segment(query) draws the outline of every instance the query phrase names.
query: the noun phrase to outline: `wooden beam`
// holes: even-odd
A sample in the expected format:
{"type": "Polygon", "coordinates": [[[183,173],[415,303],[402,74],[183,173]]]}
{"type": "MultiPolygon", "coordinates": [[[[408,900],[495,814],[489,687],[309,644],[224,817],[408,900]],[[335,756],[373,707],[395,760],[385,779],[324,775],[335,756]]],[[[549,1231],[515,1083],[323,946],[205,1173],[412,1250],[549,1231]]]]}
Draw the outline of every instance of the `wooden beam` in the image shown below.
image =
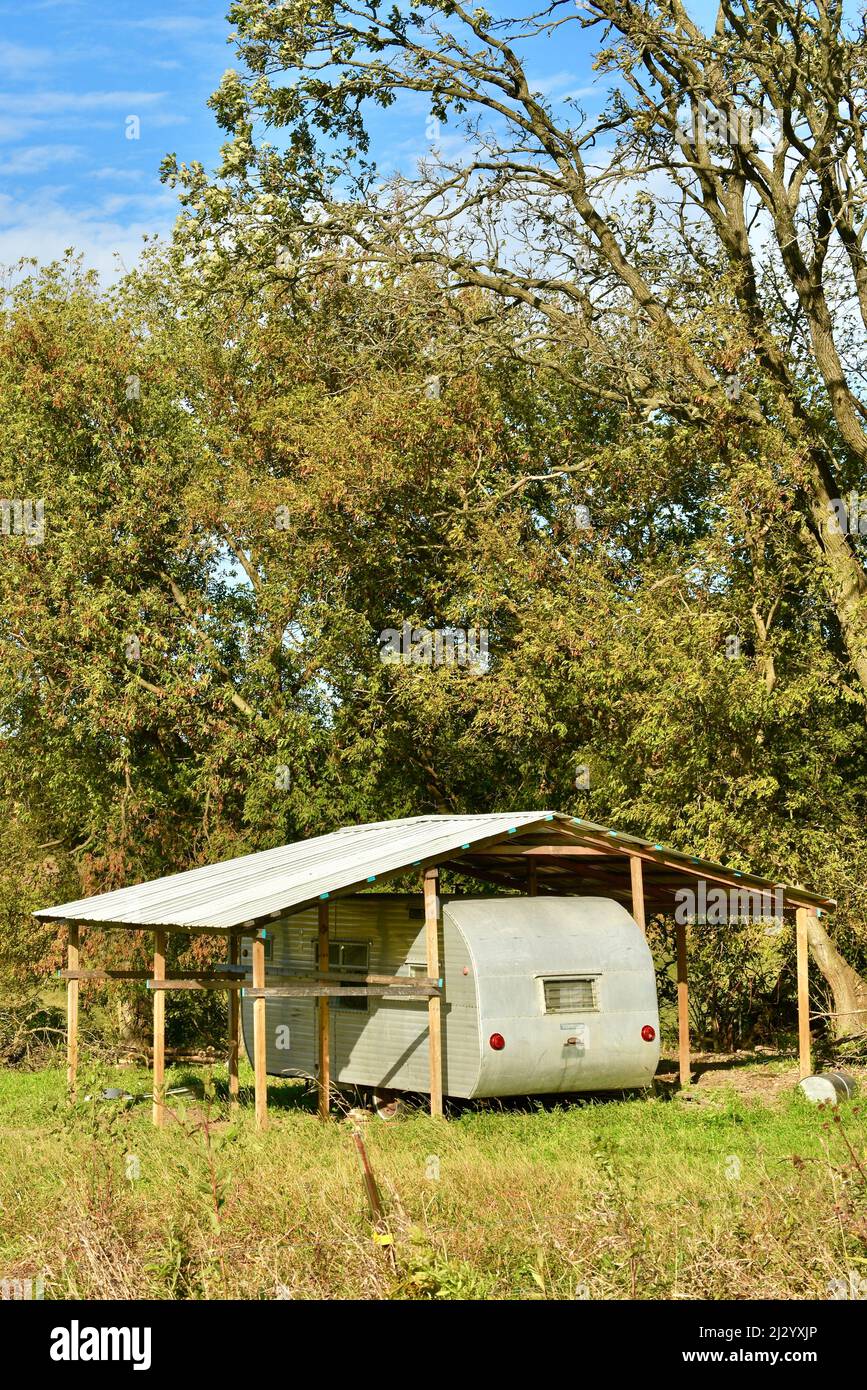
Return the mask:
{"type": "Polygon", "coordinates": [[[420,980],[404,979],[395,984],[381,985],[348,985],[311,981],[300,982],[292,984],[270,985],[262,989],[246,986],[243,997],[255,1000],[261,998],[328,998],[363,997],[396,998],[424,998],[439,997],[441,992],[437,985],[432,985],[420,980]]]}
{"type": "Polygon", "coordinates": [[[541,844],[523,845],[519,843],[511,842],[496,846],[485,851],[485,857],[498,858],[508,857],[523,858],[551,857],[558,858],[617,857],[613,852],[609,854],[605,850],[588,846],[569,844],[541,844]]]}
{"type": "MultiPolygon", "coordinates": [[[[585,882],[606,888],[608,895],[629,900],[630,892],[624,873],[616,876],[616,858],[613,863],[613,874],[607,874],[597,866],[589,867],[588,860],[582,860],[580,866],[558,857],[541,856],[537,865],[537,885],[553,887],[556,892],[561,886],[574,893],[577,889],[582,890],[585,882]]],[[[510,865],[504,855],[501,860],[476,863],[470,859],[453,861],[447,866],[455,871],[500,885],[519,888],[526,887],[527,871],[522,860],[517,859],[510,865]],[[505,873],[496,871],[492,866],[495,862],[501,869],[513,868],[513,873],[507,877],[505,873]]]]}
{"type": "MultiPolygon", "coordinates": [[[[165,1017],[166,998],[164,991],[158,989],[153,996],[153,1097],[152,1118],[155,1126],[162,1127],[165,1122],[165,1017]]],[[[166,931],[161,929],[154,933],[153,982],[158,983],[165,979],[166,961],[166,931]]]]}
{"type": "Polygon", "coordinates": [[[809,978],[808,909],[799,907],[796,911],[796,947],[798,1026],[799,1048],[799,1070],[801,1080],[812,1073],[809,1003],[809,978]]]}
{"type": "MultiPolygon", "coordinates": [[[[456,873],[496,887],[507,887],[521,892],[526,889],[526,874],[522,865],[516,865],[513,873],[502,872],[493,868],[488,864],[479,865],[462,859],[446,861],[441,864],[440,868],[447,868],[456,873]]],[[[509,867],[504,864],[502,869],[509,867]]]]}
{"type": "MultiPolygon", "coordinates": [[[[77,1092],[79,999],[79,983],[77,978],[70,978],[67,987],[67,1086],[70,1100],[75,1101],[77,1092]]],[[[69,923],[67,954],[68,968],[70,972],[77,972],[79,968],[79,926],[69,923]]]]}
{"type": "MultiPolygon", "coordinates": [[[[140,980],[153,983],[153,973],[151,969],[86,969],[70,970],[56,971],[57,978],[66,979],[76,979],[80,981],[140,980]]],[[[246,971],[242,965],[236,967],[224,966],[212,971],[190,971],[178,970],[172,981],[217,982],[221,985],[232,984],[233,980],[228,971],[232,970],[237,976],[236,983],[242,987],[246,971]]]]}
{"type": "MultiPolygon", "coordinates": [[[[266,998],[259,996],[253,1001],[255,1116],[256,1128],[261,1131],[267,1129],[267,1081],[266,1058],[266,998]]],[[[252,980],[254,988],[262,991],[265,986],[265,944],[263,936],[255,936],[252,942],[252,980]]]]}
{"type": "MultiPolygon", "coordinates": [[[[304,986],[309,992],[316,993],[316,985],[320,982],[329,987],[324,991],[331,995],[337,994],[344,985],[391,985],[412,988],[425,985],[438,986],[440,981],[425,976],[362,974],[341,971],[322,974],[315,972],[297,974],[287,970],[273,969],[268,971],[268,980],[280,980],[282,984],[304,986]]],[[[252,989],[242,980],[237,983],[247,997],[253,997],[252,989]]],[[[165,987],[171,987],[174,981],[165,981],[165,987]]],[[[273,992],[270,984],[266,990],[266,994],[273,992]]],[[[236,982],[231,981],[229,987],[235,988],[236,982]]],[[[185,987],[184,982],[179,982],[179,987],[185,987]]]]}
{"type": "Polygon", "coordinates": [[[147,988],[155,992],[162,993],[180,990],[191,991],[224,990],[237,993],[245,988],[245,978],[215,977],[200,980],[180,978],[166,979],[149,978],[146,982],[147,988]]]}
{"type": "Polygon", "coordinates": [[[527,891],[529,896],[537,897],[538,891],[538,885],[537,866],[532,862],[528,862],[527,867],[527,891]]]}
{"type": "Polygon", "coordinates": [[[676,923],[677,958],[677,986],[679,1077],[681,1087],[688,1087],[691,1083],[687,967],[686,924],[676,923]]]}
{"type": "MultiPolygon", "coordinates": [[[[443,1113],[443,1100],[441,1014],[441,1000],[438,994],[430,997],[428,1003],[430,1111],[432,1117],[440,1117],[443,1113]]],[[[440,971],[438,938],[440,909],[439,896],[439,872],[435,867],[424,870],[423,881],[427,973],[430,978],[439,978],[440,971]]]]}
{"type": "MultiPolygon", "coordinates": [[[[228,1004],[227,1070],[230,1105],[235,1108],[239,1102],[239,1046],[240,1024],[239,994],[233,990],[229,992],[228,1004]]],[[[239,966],[240,950],[240,939],[235,932],[230,934],[228,946],[228,963],[231,968],[239,966]]]]}
{"type": "Polygon", "coordinates": [[[340,969],[339,974],[329,973],[298,976],[288,975],[287,983],[302,983],[320,981],[327,983],[336,979],[346,984],[393,985],[438,985],[438,981],[425,976],[411,976],[372,974],[357,974],[340,969]]]}
{"type": "Polygon", "coordinates": [[[677,875],[714,882],[741,889],[772,892],[779,886],[785,889],[784,899],[787,906],[803,905],[815,910],[819,907],[832,912],[836,906],[835,900],[820,898],[792,885],[779,885],[751,874],[727,870],[721,866],[713,867],[700,860],[694,866],[691,861],[674,857],[664,850],[637,848],[613,836],[610,838],[597,832],[582,830],[579,835],[582,843],[595,846],[613,855],[635,855],[650,864],[665,868],[677,875]],[[814,903],[809,898],[819,898],[814,903]]]}
{"type": "MultiPolygon", "coordinates": [[[[320,1119],[327,1119],[330,1108],[331,1075],[330,1070],[330,1007],[327,995],[320,995],[318,1005],[318,1038],[319,1060],[318,1083],[318,1112],[320,1119]]],[[[318,965],[320,973],[324,978],[330,970],[329,944],[329,902],[320,902],[318,910],[318,965]]]]}
{"type": "Polygon", "coordinates": [[[642,862],[638,856],[632,855],[630,859],[630,866],[632,901],[632,916],[646,937],[646,926],[642,862]]]}

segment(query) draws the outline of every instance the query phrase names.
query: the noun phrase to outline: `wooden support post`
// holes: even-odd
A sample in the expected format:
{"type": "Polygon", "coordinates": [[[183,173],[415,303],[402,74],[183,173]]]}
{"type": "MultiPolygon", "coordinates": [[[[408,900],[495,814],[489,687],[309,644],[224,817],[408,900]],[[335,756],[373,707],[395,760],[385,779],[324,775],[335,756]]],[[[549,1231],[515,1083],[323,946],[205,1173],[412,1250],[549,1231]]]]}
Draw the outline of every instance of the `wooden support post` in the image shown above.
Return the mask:
{"type": "Polygon", "coordinates": [[[646,923],[644,899],[642,859],[633,854],[630,858],[630,865],[632,900],[632,916],[646,937],[646,923]]]}
{"type": "MultiPolygon", "coordinates": [[[[254,998],[253,1007],[254,1041],[255,1116],[257,1130],[267,1129],[267,1082],[266,1059],[266,998],[254,998]]],[[[255,936],[252,945],[252,986],[257,989],[265,989],[265,943],[263,937],[255,936]]]]}
{"type": "MultiPolygon", "coordinates": [[[[158,990],[153,992],[153,1096],[152,1117],[154,1125],[160,1127],[165,1123],[165,1019],[166,991],[158,990]]],[[[157,929],[154,939],[153,980],[164,980],[166,976],[166,931],[157,929]]]]}
{"type": "Polygon", "coordinates": [[[528,887],[528,896],[536,896],[538,892],[538,880],[537,865],[528,859],[527,869],[528,887]]]}
{"type": "MultiPolygon", "coordinates": [[[[71,978],[67,984],[67,1085],[70,1100],[74,1101],[76,1097],[78,1058],[79,981],[71,978]]],[[[68,930],[67,968],[71,971],[77,971],[79,967],[79,927],[69,923],[68,930]]]]}
{"type": "Polygon", "coordinates": [[[810,1076],[812,1071],[809,1002],[809,972],[808,967],[809,955],[807,922],[809,909],[796,908],[796,944],[799,1062],[800,1079],[810,1076]]]}
{"type": "MultiPolygon", "coordinates": [[[[228,1086],[231,1107],[237,1107],[239,1100],[239,992],[231,988],[228,993],[228,1086]]],[[[234,932],[229,935],[228,954],[228,964],[233,965],[239,964],[240,950],[239,936],[234,932]]]]}
{"type": "MultiPolygon", "coordinates": [[[[318,1002],[319,1067],[318,1078],[319,1093],[318,1098],[318,1113],[321,1120],[328,1117],[330,1106],[330,1009],[328,996],[320,996],[318,1002]]],[[[318,918],[318,966],[320,975],[325,976],[329,971],[329,904],[324,901],[319,903],[318,918]]]]}
{"type": "Polygon", "coordinates": [[[678,1045],[679,1057],[679,1077],[681,1087],[688,1087],[691,1083],[687,965],[686,925],[679,922],[676,926],[677,956],[678,1045]]]}
{"type": "MultiPolygon", "coordinates": [[[[436,867],[424,870],[423,884],[425,915],[425,931],[427,975],[437,980],[440,975],[438,935],[440,910],[439,897],[439,875],[436,867]]],[[[438,995],[428,999],[430,1102],[430,1114],[439,1118],[443,1113],[443,1102],[441,1012],[441,999],[438,995]]]]}

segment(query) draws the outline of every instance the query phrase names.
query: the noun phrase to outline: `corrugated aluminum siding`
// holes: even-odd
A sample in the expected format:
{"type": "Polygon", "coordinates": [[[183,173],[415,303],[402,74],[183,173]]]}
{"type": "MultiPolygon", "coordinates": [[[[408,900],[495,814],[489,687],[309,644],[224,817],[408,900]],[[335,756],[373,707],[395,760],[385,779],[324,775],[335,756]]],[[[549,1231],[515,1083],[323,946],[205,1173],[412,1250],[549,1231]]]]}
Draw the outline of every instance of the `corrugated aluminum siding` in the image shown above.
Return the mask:
{"type": "MultiPolygon", "coordinates": [[[[367,1010],[330,1008],[332,1080],[337,1084],[373,1086],[424,1093],[429,1090],[427,1001],[370,999],[367,1010]]],[[[413,963],[425,969],[424,924],[417,897],[371,896],[343,899],[330,907],[329,924],[332,941],[363,941],[369,944],[369,973],[408,975],[413,963]]],[[[479,1034],[475,974],[462,936],[448,921],[439,939],[445,987],[443,1007],[443,1077],[445,1094],[471,1096],[479,1070],[479,1034]]],[[[317,1005],[310,999],[274,999],[266,1001],[266,1066],[270,1075],[316,1075],[318,1059],[317,1005]]],[[[317,909],[274,924],[274,959],[266,964],[266,975],[277,984],[276,969],[314,973],[317,935],[317,909]]],[[[252,1046],[252,1001],[242,998],[242,1017],[248,1056],[252,1046]]]]}

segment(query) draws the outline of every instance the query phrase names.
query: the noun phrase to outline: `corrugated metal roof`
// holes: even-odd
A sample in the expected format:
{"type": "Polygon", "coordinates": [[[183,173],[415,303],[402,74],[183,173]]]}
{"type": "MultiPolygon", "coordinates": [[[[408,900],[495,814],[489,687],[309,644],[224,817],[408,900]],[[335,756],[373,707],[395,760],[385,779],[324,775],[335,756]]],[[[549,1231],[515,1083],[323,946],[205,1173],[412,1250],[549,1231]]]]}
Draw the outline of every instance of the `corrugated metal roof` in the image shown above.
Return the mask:
{"type": "Polygon", "coordinates": [[[370,882],[498,836],[553,819],[555,812],[535,812],[481,815],[434,815],[346,827],[330,834],[163,877],[159,879],[35,912],[37,918],[138,926],[167,926],[190,929],[239,927],[248,922],[313,903],[321,897],[370,882]]]}
{"type": "Polygon", "coordinates": [[[781,889],[785,905],[813,906],[824,911],[834,911],[837,900],[816,893],[800,884],[790,884],[779,879],[770,879],[747,870],[738,870],[662,844],[562,813],[554,813],[561,829],[565,821],[578,843],[598,846],[603,839],[608,842],[606,849],[625,858],[632,852],[639,852],[646,870],[660,872],[669,870],[684,874],[685,880],[700,878],[705,873],[721,883],[725,882],[738,889],[755,889],[772,894],[774,890],[781,889]]]}
{"type": "Polygon", "coordinates": [[[474,815],[431,815],[345,827],[332,833],[38,911],[36,918],[130,926],[160,926],[191,930],[235,928],[301,908],[338,893],[360,889],[417,866],[465,857],[470,875],[474,850],[482,863],[486,844],[508,840],[512,831],[517,839],[550,821],[577,843],[597,844],[604,836],[614,854],[627,854],[629,847],[641,851],[650,874],[673,870],[693,879],[706,872],[723,882],[768,890],[783,887],[785,900],[833,910],[834,901],[804,889],[736,870],[559,812],[537,811],[474,815]]]}

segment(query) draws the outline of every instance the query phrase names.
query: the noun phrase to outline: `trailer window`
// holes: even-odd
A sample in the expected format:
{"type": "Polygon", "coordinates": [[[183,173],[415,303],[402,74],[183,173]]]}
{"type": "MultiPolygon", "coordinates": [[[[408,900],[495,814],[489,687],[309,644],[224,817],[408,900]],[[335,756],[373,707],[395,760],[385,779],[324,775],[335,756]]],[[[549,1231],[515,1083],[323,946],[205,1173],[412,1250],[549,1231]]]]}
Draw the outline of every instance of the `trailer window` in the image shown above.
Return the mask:
{"type": "MultiPolygon", "coordinates": [[[[363,975],[369,972],[369,943],[354,941],[330,941],[329,946],[329,971],[342,972],[352,975],[363,975]]],[[[338,996],[330,996],[330,1005],[337,1009],[368,1012],[369,1003],[368,998],[363,996],[352,996],[342,999],[338,996]]]]}
{"type": "Polygon", "coordinates": [[[596,977],[564,977],[543,979],[545,1007],[547,1013],[592,1011],[597,1009],[596,977]]]}
{"type": "Polygon", "coordinates": [[[369,946],[367,942],[340,941],[332,941],[329,945],[329,961],[331,969],[340,969],[362,973],[367,973],[369,962],[369,946]]]}

